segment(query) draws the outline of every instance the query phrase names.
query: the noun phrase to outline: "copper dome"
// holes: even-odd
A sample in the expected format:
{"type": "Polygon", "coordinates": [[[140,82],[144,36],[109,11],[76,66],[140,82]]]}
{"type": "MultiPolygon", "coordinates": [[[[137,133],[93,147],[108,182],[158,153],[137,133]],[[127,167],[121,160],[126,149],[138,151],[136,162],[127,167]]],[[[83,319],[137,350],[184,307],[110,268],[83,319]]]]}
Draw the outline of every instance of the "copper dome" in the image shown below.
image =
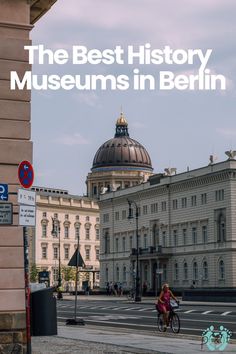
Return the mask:
{"type": "Polygon", "coordinates": [[[92,170],[95,170],[101,168],[109,167],[113,169],[121,167],[129,167],[133,169],[143,169],[147,170],[152,171],[152,166],[150,157],[146,149],[140,143],[133,139],[129,137],[128,128],[128,124],[125,118],[121,112],[121,116],[117,119],[116,126],[116,132],[114,138],[110,139],[100,146],[94,157],[92,170]]]}

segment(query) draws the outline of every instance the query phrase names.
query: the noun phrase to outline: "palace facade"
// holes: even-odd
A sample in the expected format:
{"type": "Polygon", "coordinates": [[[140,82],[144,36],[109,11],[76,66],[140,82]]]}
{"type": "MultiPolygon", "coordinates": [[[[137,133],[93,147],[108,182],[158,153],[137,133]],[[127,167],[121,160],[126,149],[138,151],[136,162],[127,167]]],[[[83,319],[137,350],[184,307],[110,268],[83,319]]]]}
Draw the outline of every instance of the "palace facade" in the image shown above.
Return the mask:
{"type": "Polygon", "coordinates": [[[110,281],[123,283],[123,286],[129,288],[133,286],[138,257],[141,285],[145,282],[150,290],[156,291],[162,282],[168,282],[172,288],[181,290],[192,287],[203,288],[236,288],[236,224],[235,220],[236,210],[236,162],[231,154],[228,160],[218,163],[211,161],[209,165],[201,168],[173,175],[171,169],[167,170],[167,174],[158,174],[151,176],[147,182],[130,188],[115,191],[101,195],[99,200],[101,232],[100,259],[101,278],[100,283],[101,288],[105,287],[106,282],[110,281]],[[129,207],[128,201],[130,202],[134,217],[128,219],[129,207]],[[134,218],[137,210],[137,226],[134,218]]]}
{"type": "Polygon", "coordinates": [[[36,191],[36,203],[37,209],[35,233],[33,227],[31,230],[32,234],[30,244],[30,259],[31,267],[34,263],[39,271],[49,271],[50,277],[50,285],[57,285],[59,274],[59,251],[60,253],[60,258],[62,278],[62,284],[64,289],[74,290],[74,281],[67,281],[65,272],[68,271],[68,264],[79,244],[80,253],[84,261],[85,265],[84,269],[79,269],[79,288],[82,289],[83,284],[87,283],[92,288],[99,286],[99,260],[100,238],[100,228],[99,211],[97,202],[89,198],[69,194],[66,190],[37,187],[31,188],[36,191]],[[52,233],[53,227],[53,221],[56,231],[52,233]]]}

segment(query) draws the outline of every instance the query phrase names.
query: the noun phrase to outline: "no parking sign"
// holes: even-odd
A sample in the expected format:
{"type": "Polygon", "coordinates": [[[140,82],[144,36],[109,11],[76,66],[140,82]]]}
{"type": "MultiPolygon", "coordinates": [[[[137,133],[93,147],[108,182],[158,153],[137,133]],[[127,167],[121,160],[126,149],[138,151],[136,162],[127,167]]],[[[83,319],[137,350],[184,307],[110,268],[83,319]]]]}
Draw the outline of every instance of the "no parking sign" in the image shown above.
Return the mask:
{"type": "Polygon", "coordinates": [[[25,188],[29,188],[32,186],[34,179],[34,172],[33,167],[29,161],[22,161],[19,166],[18,169],[18,176],[20,184],[25,188]]]}

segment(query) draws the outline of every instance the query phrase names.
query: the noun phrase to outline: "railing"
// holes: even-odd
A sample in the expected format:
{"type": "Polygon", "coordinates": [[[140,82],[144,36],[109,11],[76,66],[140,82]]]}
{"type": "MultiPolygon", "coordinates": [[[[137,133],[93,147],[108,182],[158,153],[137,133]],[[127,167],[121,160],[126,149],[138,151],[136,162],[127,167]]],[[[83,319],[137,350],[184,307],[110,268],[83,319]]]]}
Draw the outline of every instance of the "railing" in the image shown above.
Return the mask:
{"type": "MultiPolygon", "coordinates": [[[[139,255],[146,254],[154,254],[152,253],[162,254],[162,246],[156,246],[158,247],[151,246],[147,248],[139,248],[139,255]]],[[[131,253],[131,255],[135,255],[137,254],[137,250],[136,248],[132,248],[131,253]]]]}

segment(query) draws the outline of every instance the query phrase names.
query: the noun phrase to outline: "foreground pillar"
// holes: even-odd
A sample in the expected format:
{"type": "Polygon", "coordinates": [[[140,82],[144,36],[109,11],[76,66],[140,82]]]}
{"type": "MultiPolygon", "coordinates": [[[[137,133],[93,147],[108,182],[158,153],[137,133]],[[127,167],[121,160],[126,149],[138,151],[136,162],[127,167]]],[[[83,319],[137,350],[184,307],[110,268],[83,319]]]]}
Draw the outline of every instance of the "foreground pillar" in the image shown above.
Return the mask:
{"type": "MultiPolygon", "coordinates": [[[[48,10],[55,0],[16,0],[12,1],[6,0],[0,0],[0,7],[0,120],[0,183],[8,184],[10,194],[8,202],[13,203],[13,223],[9,226],[0,225],[0,353],[11,352],[22,353],[26,346],[26,338],[24,268],[23,235],[22,227],[18,227],[18,209],[16,192],[19,187],[17,173],[18,164],[23,160],[32,161],[32,143],[30,139],[30,91],[10,91],[10,71],[14,70],[22,75],[26,70],[30,70],[27,53],[24,49],[24,45],[30,45],[29,34],[33,24],[48,10]]],[[[0,204],[5,203],[1,200],[0,204]]]]}

